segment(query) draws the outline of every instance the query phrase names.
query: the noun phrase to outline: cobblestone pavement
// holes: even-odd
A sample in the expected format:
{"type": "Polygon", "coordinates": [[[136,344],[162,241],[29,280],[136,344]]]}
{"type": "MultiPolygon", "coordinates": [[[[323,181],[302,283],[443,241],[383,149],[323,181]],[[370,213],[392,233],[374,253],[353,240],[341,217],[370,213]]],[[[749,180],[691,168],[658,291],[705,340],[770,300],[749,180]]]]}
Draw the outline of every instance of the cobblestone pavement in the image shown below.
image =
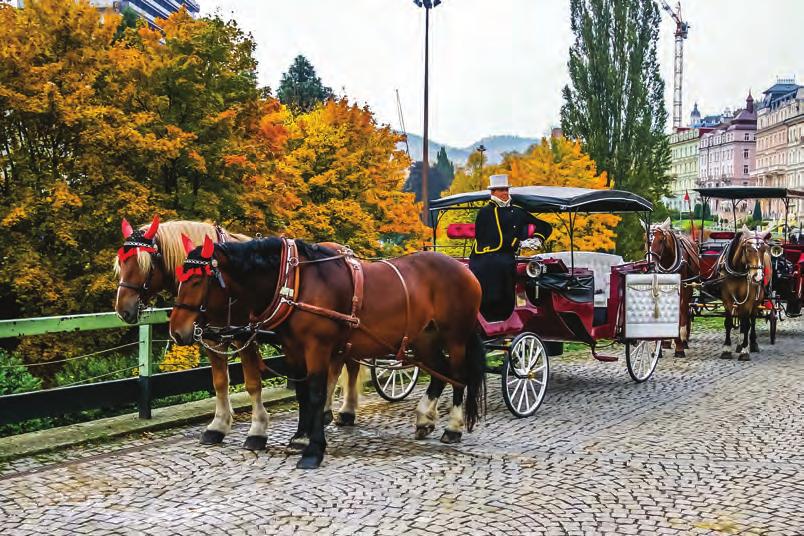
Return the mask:
{"type": "MultiPolygon", "coordinates": [[[[654,378],[642,385],[631,382],[622,363],[599,363],[589,359],[555,359],[546,401],[534,418],[517,420],[508,413],[499,394],[499,378],[489,375],[488,418],[458,446],[443,446],[436,438],[414,442],[412,420],[418,392],[404,402],[389,405],[375,395],[367,396],[356,428],[328,428],[329,452],[321,469],[306,473],[295,469],[296,456],[286,456],[283,447],[295,427],[295,413],[284,411],[273,416],[267,452],[255,455],[239,449],[249,425],[241,419],[223,445],[209,448],[196,442],[202,426],[145,435],[16,461],[0,468],[0,534],[291,534],[302,533],[347,534],[453,533],[468,534],[804,534],[804,425],[802,419],[804,391],[803,321],[783,321],[776,346],[769,346],[764,328],[759,337],[764,350],[749,363],[720,360],[720,333],[697,333],[688,359],[662,358],[654,378]]],[[[445,424],[448,397],[443,397],[441,425],[445,424]]]]}

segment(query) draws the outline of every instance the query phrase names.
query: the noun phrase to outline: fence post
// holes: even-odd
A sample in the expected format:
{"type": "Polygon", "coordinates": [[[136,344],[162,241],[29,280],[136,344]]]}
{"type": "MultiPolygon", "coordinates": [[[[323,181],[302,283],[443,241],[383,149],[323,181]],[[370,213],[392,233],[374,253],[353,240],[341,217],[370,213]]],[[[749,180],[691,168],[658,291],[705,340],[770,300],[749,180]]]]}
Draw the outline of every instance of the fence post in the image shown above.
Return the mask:
{"type": "Polygon", "coordinates": [[[151,419],[151,386],[150,384],[152,372],[152,328],[150,324],[139,325],[139,381],[140,393],[138,406],[139,408],[139,418],[144,419],[151,419]]]}

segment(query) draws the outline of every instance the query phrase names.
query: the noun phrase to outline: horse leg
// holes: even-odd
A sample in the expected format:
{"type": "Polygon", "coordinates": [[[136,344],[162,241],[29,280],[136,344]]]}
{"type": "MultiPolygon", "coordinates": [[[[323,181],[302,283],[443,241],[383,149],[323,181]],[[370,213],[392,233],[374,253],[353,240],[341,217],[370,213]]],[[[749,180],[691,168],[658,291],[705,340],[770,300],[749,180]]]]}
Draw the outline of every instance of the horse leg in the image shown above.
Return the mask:
{"type": "Polygon", "coordinates": [[[323,459],[327,444],[326,440],[323,414],[327,391],[327,376],[329,368],[328,364],[332,357],[332,349],[320,344],[309,344],[305,350],[305,357],[308,373],[309,433],[309,442],[296,466],[299,469],[314,469],[319,467],[323,459]]]}
{"type": "MultiPolygon", "coordinates": [[[[305,448],[309,443],[309,431],[310,415],[309,406],[308,383],[305,379],[305,381],[295,381],[296,396],[299,409],[299,418],[296,432],[292,437],[286,449],[289,452],[298,452],[305,448]]],[[[296,374],[299,378],[305,374],[297,370],[296,374]]]]}
{"type": "Polygon", "coordinates": [[[354,426],[356,418],[356,411],[358,406],[358,402],[361,382],[359,382],[361,369],[360,363],[351,359],[347,359],[345,366],[346,366],[348,377],[343,404],[339,410],[335,424],[339,426],[354,426]]]}
{"type": "Polygon", "coordinates": [[[213,384],[216,396],[215,413],[213,420],[202,433],[200,440],[201,444],[217,444],[222,442],[224,438],[231,430],[233,419],[233,411],[229,396],[229,384],[228,359],[223,355],[208,350],[208,355],[211,365],[213,384]]]}
{"type": "MultiPolygon", "coordinates": [[[[730,359],[733,357],[731,349],[731,341],[732,319],[728,309],[724,317],[724,327],[726,335],[724,344],[723,349],[721,354],[721,358],[726,359],[730,359]]],[[[727,307],[725,303],[723,307],[727,307]]]]}
{"type": "Polygon", "coordinates": [[[245,387],[250,397],[252,404],[252,421],[243,448],[253,451],[260,451],[265,449],[267,441],[267,427],[269,420],[269,416],[261,400],[262,386],[260,367],[261,356],[258,351],[256,345],[252,344],[240,352],[241,361],[243,370],[245,387]]]}
{"type": "Polygon", "coordinates": [[[751,317],[750,342],[750,352],[759,352],[760,350],[757,342],[756,329],[756,315],[751,317]]]}
{"type": "MultiPolygon", "coordinates": [[[[431,381],[416,408],[416,427],[415,436],[417,440],[425,439],[435,428],[438,415],[437,404],[445,386],[445,381],[431,376],[431,381]]],[[[425,330],[413,343],[414,354],[418,362],[433,367],[440,372],[440,357],[442,353],[441,347],[437,339],[437,332],[430,330],[425,330]]]]}
{"type": "Polygon", "coordinates": [[[748,346],[748,342],[750,327],[750,317],[744,316],[740,316],[740,333],[742,336],[742,344],[737,346],[738,359],[741,361],[746,361],[750,360],[750,356],[748,346]]]}
{"type": "Polygon", "coordinates": [[[332,362],[330,364],[327,385],[327,396],[324,408],[324,422],[325,426],[330,424],[333,420],[332,404],[335,390],[337,387],[338,382],[343,366],[342,362],[338,363],[332,362]]]}

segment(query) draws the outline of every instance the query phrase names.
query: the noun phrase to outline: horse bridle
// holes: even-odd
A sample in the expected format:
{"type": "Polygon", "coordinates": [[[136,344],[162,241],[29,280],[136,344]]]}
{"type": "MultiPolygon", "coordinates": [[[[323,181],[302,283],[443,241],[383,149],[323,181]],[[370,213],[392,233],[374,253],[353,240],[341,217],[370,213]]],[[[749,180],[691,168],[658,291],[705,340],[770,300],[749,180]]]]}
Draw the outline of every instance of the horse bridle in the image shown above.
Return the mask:
{"type": "Polygon", "coordinates": [[[667,230],[656,227],[652,227],[649,232],[649,243],[647,255],[648,259],[652,259],[656,266],[657,271],[661,273],[676,273],[685,261],[680,253],[680,247],[678,238],[674,236],[672,230],[667,230]],[[661,265],[661,260],[666,250],[667,246],[663,240],[661,251],[657,253],[652,250],[652,246],[657,230],[666,236],[672,236],[674,245],[674,261],[670,268],[666,268],[661,265]]]}
{"type": "Polygon", "coordinates": [[[148,293],[151,287],[154,270],[154,266],[157,261],[161,261],[162,256],[158,246],[155,240],[137,236],[132,236],[132,239],[127,239],[117,253],[120,266],[130,257],[135,256],[141,252],[149,253],[151,257],[151,263],[145,281],[140,285],[134,285],[122,280],[118,282],[118,288],[126,288],[137,292],[137,298],[138,318],[147,307],[148,297],[148,293]]]}

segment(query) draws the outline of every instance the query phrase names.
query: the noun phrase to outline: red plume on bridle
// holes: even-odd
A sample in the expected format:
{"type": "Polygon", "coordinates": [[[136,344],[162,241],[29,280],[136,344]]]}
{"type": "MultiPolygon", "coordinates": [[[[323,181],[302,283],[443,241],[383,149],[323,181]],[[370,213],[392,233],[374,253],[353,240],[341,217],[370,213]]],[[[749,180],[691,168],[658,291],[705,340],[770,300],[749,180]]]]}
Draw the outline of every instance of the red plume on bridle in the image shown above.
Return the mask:
{"type": "Polygon", "coordinates": [[[121,224],[123,237],[126,239],[130,237],[133,232],[133,228],[125,218],[123,218],[121,224]]]}
{"type": "Polygon", "coordinates": [[[184,249],[186,254],[188,254],[195,249],[195,245],[193,241],[187,236],[183,233],[182,232],[181,236],[184,249]]]}
{"type": "Polygon", "coordinates": [[[144,234],[143,237],[150,240],[154,237],[158,230],[159,224],[160,222],[158,214],[154,216],[151,224],[148,229],[144,234]]]}
{"type": "Polygon", "coordinates": [[[202,249],[200,256],[204,259],[211,259],[212,255],[214,251],[214,243],[209,236],[205,236],[205,237],[202,249]]]}

